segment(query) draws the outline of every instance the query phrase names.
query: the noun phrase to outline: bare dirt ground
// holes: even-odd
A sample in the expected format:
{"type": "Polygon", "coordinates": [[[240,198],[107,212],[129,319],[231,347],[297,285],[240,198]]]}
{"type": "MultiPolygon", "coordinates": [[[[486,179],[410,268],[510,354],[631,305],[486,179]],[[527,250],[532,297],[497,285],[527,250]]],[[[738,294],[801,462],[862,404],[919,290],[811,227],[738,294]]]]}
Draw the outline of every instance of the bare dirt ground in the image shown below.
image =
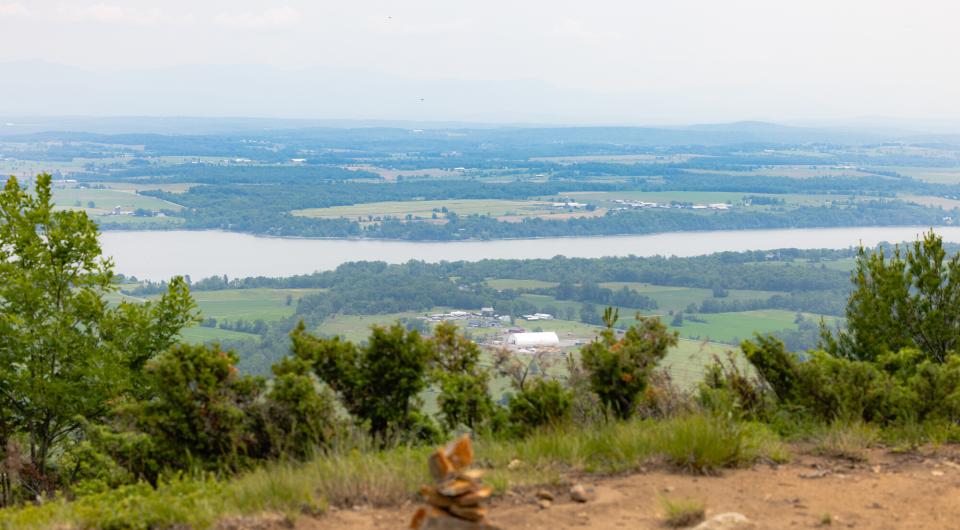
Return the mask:
{"type": "MultiPolygon", "coordinates": [[[[920,453],[896,454],[879,450],[870,451],[863,463],[798,454],[791,463],[777,466],[760,465],[750,469],[725,471],[721,476],[695,476],[654,468],[645,473],[608,477],[569,477],[570,483],[580,482],[593,490],[596,499],[583,504],[570,501],[567,485],[552,488],[557,500],[547,509],[538,508],[534,491],[512,491],[500,496],[491,504],[489,521],[503,529],[557,530],[564,529],[664,529],[662,499],[696,499],[704,502],[708,516],[731,511],[744,514],[763,529],[816,528],[913,529],[960,529],[960,453],[955,448],[920,453]]],[[[380,530],[404,528],[418,505],[412,504],[393,508],[356,507],[346,510],[335,510],[318,518],[302,517],[296,523],[297,530],[380,530]]]]}

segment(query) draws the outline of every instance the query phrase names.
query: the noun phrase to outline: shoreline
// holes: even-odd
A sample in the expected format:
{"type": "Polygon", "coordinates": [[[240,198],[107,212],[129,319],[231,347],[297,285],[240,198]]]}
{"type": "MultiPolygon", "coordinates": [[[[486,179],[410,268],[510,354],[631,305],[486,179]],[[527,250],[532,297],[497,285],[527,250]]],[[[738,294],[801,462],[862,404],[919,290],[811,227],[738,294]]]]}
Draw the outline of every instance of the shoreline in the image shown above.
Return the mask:
{"type": "MultiPolygon", "coordinates": [[[[160,228],[134,229],[100,228],[102,233],[217,233],[246,236],[263,239],[270,239],[300,241],[325,241],[432,244],[465,243],[485,243],[527,241],[615,238],[624,238],[689,234],[736,233],[787,231],[815,231],[865,229],[916,229],[923,232],[940,228],[956,228],[960,229],[960,225],[909,225],[847,225],[816,227],[756,228],[701,230],[691,230],[656,232],[585,235],[555,235],[531,237],[480,239],[409,239],[387,238],[305,236],[272,235],[212,228],[196,229],[173,228],[169,229],[160,228]]],[[[889,241],[889,243],[897,243],[902,241],[889,241]]],[[[786,249],[795,247],[781,247],[786,249]]]]}

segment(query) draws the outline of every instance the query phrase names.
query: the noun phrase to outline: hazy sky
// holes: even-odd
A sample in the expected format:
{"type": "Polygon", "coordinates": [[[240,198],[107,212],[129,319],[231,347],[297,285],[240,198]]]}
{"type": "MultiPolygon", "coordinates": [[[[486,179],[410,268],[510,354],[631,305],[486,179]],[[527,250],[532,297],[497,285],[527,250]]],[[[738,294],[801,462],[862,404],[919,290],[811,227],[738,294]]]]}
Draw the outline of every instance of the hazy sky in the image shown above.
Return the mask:
{"type": "MultiPolygon", "coordinates": [[[[233,86],[244,97],[212,108],[212,112],[239,115],[298,115],[314,118],[384,117],[397,118],[463,119],[475,116],[553,121],[670,123],[748,119],[797,120],[836,120],[869,115],[951,120],[960,117],[960,2],[924,0],[631,0],[483,0],[307,1],[213,0],[0,0],[0,62],[40,61],[118,76],[150,78],[143,70],[199,65],[272,67],[282,69],[284,80],[310,79],[312,83],[380,83],[386,97],[394,83],[417,86],[463,87],[462,81],[486,81],[498,87],[497,98],[451,97],[432,111],[350,97],[349,87],[327,104],[314,104],[294,86],[260,94],[253,87],[233,86]]],[[[115,112],[151,114],[205,114],[195,98],[183,92],[164,102],[123,103],[115,112]]],[[[29,113],[46,107],[26,91],[6,94],[21,100],[0,102],[0,111],[29,113]]],[[[0,78],[23,77],[16,65],[0,64],[0,78]]],[[[78,97],[73,105],[50,106],[84,115],[84,100],[78,97]]],[[[90,112],[105,112],[104,105],[90,101],[90,112]]],[[[88,87],[91,93],[109,93],[111,87],[88,87]]],[[[251,75],[268,75],[269,69],[251,68],[251,75]]]]}

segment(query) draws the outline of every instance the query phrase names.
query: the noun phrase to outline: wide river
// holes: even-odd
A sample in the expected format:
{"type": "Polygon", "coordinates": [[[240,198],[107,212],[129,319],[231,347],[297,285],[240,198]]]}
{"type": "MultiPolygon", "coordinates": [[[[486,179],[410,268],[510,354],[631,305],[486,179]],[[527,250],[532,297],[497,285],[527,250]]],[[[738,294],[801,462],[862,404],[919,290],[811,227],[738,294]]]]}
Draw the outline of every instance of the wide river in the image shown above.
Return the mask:
{"type": "MultiPolygon", "coordinates": [[[[862,244],[870,246],[882,242],[914,241],[926,227],[858,227],[850,228],[754,230],[667,233],[654,235],[445,242],[420,242],[373,240],[336,240],[263,237],[219,231],[107,231],[102,234],[103,251],[114,258],[117,272],[143,279],[158,280],[188,274],[194,279],[226,274],[231,277],[264,276],[280,277],[332,269],[345,262],[367,260],[380,260],[395,264],[418,259],[426,262],[515,258],[548,258],[558,255],[570,257],[639,256],[667,255],[690,256],[724,251],[765,250],[783,248],[845,248],[862,244]]],[[[960,243],[960,227],[942,227],[935,229],[947,241],[960,243]]]]}

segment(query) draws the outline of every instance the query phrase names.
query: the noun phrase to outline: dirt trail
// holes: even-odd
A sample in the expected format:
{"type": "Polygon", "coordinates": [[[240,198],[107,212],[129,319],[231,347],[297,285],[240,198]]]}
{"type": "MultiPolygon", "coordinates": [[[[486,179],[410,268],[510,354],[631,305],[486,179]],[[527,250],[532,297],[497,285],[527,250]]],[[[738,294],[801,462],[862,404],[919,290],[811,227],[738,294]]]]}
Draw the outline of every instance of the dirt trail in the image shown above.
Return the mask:
{"type": "MultiPolygon", "coordinates": [[[[565,487],[556,487],[556,503],[548,509],[540,510],[532,492],[509,493],[492,502],[490,521],[505,529],[555,530],[568,529],[663,529],[661,499],[699,499],[705,503],[708,516],[733,511],[744,514],[764,529],[825,527],[823,520],[828,513],[832,528],[901,529],[960,529],[960,453],[942,451],[938,454],[894,454],[872,450],[866,462],[858,463],[799,455],[790,464],[729,471],[717,477],[698,477],[660,470],[626,476],[586,479],[582,483],[594,489],[596,499],[583,505],[570,500],[565,487]]],[[[380,530],[404,528],[416,506],[412,505],[388,509],[357,508],[350,510],[337,510],[318,518],[301,518],[295,527],[300,530],[380,530]]]]}

